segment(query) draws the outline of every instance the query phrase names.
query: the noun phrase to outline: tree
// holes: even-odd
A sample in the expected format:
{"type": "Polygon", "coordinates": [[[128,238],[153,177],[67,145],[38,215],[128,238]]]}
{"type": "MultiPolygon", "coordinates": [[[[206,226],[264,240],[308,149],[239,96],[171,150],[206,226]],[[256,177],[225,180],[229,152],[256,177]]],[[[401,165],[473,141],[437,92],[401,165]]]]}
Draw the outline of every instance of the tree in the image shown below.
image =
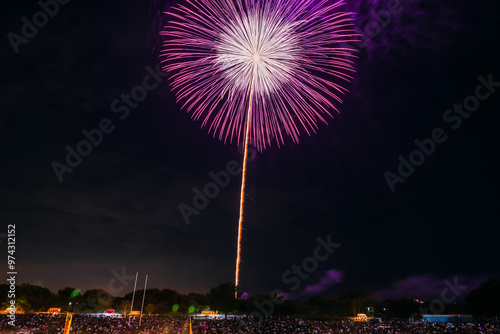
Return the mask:
{"type": "Polygon", "coordinates": [[[419,309],[422,305],[414,300],[406,298],[402,298],[398,300],[389,299],[382,302],[382,308],[385,309],[384,315],[388,315],[392,318],[397,318],[406,319],[410,317],[411,315],[420,313],[419,309]]]}
{"type": "Polygon", "coordinates": [[[351,310],[351,304],[349,299],[345,298],[332,298],[330,301],[332,308],[333,315],[339,317],[344,317],[349,316],[352,314],[350,310],[351,310]]]}
{"type": "Polygon", "coordinates": [[[367,307],[374,307],[378,302],[372,297],[368,291],[364,290],[354,290],[350,291],[339,297],[348,301],[350,305],[350,309],[352,310],[354,317],[363,310],[363,311],[367,310],[367,307]]]}
{"type": "Polygon", "coordinates": [[[330,308],[329,301],[325,298],[321,296],[312,296],[308,301],[308,303],[311,314],[316,316],[321,315],[327,315],[333,313],[330,308]]]}
{"type": "Polygon", "coordinates": [[[53,307],[58,304],[58,297],[53,293],[49,289],[34,285],[28,284],[22,284],[17,287],[16,296],[18,295],[24,297],[26,301],[27,305],[31,305],[30,310],[37,311],[47,311],[48,308],[53,307]]]}
{"type": "Polygon", "coordinates": [[[58,290],[57,294],[59,303],[58,305],[65,311],[67,306],[69,310],[78,311],[77,307],[83,304],[83,297],[81,294],[80,290],[73,287],[65,287],[65,288],[58,290]],[[69,307],[69,303],[71,303],[73,307],[69,307]]]}
{"type": "Polygon", "coordinates": [[[106,291],[102,289],[92,289],[86,291],[83,296],[84,303],[87,309],[96,312],[102,312],[110,308],[113,303],[113,297],[106,291]]]}
{"type": "Polygon", "coordinates": [[[190,293],[186,296],[186,300],[189,305],[193,305],[197,308],[199,308],[204,305],[208,304],[208,302],[207,295],[199,293],[190,293]]]}
{"type": "MultiPolygon", "coordinates": [[[[25,312],[30,310],[31,308],[31,306],[25,297],[19,297],[21,298],[16,298],[15,302],[15,307],[17,311],[23,311],[25,312]]],[[[2,311],[3,310],[9,308],[12,306],[9,301],[6,301],[1,304],[2,311]]]]}
{"type": "Polygon", "coordinates": [[[69,302],[70,299],[72,295],[76,289],[73,287],[65,287],[65,288],[58,290],[57,295],[65,302],[69,302]]]}
{"type": "Polygon", "coordinates": [[[157,304],[147,304],[144,309],[144,313],[147,314],[153,314],[157,312],[158,308],[159,308],[157,304]]]}
{"type": "Polygon", "coordinates": [[[500,278],[491,278],[483,283],[476,289],[472,290],[465,300],[466,304],[467,311],[471,313],[475,316],[492,316],[500,314],[500,278]]]}
{"type": "Polygon", "coordinates": [[[209,295],[208,294],[209,303],[212,309],[218,310],[227,315],[228,312],[231,312],[238,308],[238,303],[235,297],[236,289],[235,285],[230,282],[220,284],[216,287],[211,289],[209,295]]]}
{"type": "Polygon", "coordinates": [[[122,300],[119,307],[119,312],[126,314],[130,313],[131,305],[131,301],[127,300],[122,300]]]}

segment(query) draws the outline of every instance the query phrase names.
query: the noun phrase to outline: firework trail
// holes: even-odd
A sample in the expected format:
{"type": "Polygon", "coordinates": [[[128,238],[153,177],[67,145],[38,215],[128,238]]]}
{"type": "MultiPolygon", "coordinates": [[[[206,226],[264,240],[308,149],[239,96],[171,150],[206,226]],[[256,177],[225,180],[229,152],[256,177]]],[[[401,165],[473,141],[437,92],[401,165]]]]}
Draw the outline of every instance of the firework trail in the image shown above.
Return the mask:
{"type": "MultiPolygon", "coordinates": [[[[250,130],[250,123],[252,112],[252,100],[254,92],[255,74],[255,70],[256,66],[254,65],[254,71],[252,78],[252,82],[249,99],[249,104],[247,117],[247,121],[245,133],[244,154],[243,164],[242,169],[242,179],[240,195],[240,210],[238,227],[237,250],[236,268],[235,277],[235,286],[238,287],[239,281],[239,273],[241,258],[241,245],[242,229],[244,206],[244,202],[246,179],[246,171],[248,155],[249,136],[250,130]]],[[[237,297],[237,290],[234,295],[237,297]]]]}
{"type": "Polygon", "coordinates": [[[245,146],[241,189],[235,286],[239,284],[239,271],[248,146],[252,144],[260,151],[267,148],[274,140],[280,147],[287,135],[296,143],[301,132],[309,134],[316,132],[319,122],[326,122],[325,117],[332,117],[331,110],[338,111],[335,105],[342,102],[339,96],[348,91],[342,86],[353,78],[348,74],[354,71],[352,59],[355,50],[345,45],[358,39],[349,13],[342,12],[343,1],[323,0],[188,0],[169,9],[167,23],[161,34],[165,36],[161,55],[164,70],[171,73],[170,83],[178,101],[191,114],[193,119],[202,121],[202,126],[226,143],[235,141],[245,146]]]}

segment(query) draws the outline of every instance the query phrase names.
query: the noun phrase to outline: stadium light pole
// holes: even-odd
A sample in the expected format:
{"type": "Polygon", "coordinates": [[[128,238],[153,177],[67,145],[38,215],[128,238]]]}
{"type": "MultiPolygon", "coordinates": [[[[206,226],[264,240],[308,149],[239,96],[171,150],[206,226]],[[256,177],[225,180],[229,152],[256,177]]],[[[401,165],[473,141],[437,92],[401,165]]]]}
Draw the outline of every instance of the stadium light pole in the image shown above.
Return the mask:
{"type": "Polygon", "coordinates": [[[129,320],[128,323],[130,327],[131,312],[132,314],[134,300],[135,296],[136,286],[137,284],[138,272],[136,272],[136,276],[135,281],[133,294],[131,306],[131,308],[129,316],[129,320]]]}
{"type": "Polygon", "coordinates": [[[143,294],[143,298],[142,302],[140,318],[139,324],[139,328],[140,328],[142,320],[142,317],[144,305],[146,291],[147,285],[148,275],[146,275],[145,281],[145,285],[143,294]]]}

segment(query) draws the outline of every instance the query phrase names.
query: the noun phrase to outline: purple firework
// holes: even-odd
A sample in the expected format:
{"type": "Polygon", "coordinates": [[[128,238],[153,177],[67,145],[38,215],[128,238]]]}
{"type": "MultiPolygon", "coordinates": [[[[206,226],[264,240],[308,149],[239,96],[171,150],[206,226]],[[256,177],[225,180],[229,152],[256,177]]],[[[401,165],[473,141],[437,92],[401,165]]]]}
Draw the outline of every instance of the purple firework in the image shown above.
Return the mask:
{"type": "Polygon", "coordinates": [[[165,36],[162,52],[163,70],[171,73],[170,82],[177,98],[196,121],[202,119],[202,126],[207,126],[214,135],[225,142],[236,140],[238,144],[249,141],[260,150],[265,149],[275,138],[278,145],[282,144],[286,135],[297,143],[301,131],[311,134],[316,131],[318,121],[326,123],[325,116],[332,116],[331,111],[338,111],[335,105],[342,102],[340,96],[348,90],[341,85],[349,82],[353,71],[353,49],[346,45],[357,40],[351,15],[341,10],[343,1],[313,0],[186,0],[185,4],[173,6],[168,13],[167,23],[161,34],[165,36]]]}

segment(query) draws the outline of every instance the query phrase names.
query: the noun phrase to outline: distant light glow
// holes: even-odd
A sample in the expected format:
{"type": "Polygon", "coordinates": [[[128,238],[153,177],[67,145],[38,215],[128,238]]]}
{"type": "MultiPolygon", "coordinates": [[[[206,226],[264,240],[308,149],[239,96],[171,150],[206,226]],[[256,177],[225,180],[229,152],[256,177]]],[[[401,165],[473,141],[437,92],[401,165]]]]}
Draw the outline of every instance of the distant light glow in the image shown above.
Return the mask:
{"type": "Polygon", "coordinates": [[[76,289],[72,291],[70,295],[71,298],[73,298],[77,297],[80,293],[80,289],[76,289]]]}

